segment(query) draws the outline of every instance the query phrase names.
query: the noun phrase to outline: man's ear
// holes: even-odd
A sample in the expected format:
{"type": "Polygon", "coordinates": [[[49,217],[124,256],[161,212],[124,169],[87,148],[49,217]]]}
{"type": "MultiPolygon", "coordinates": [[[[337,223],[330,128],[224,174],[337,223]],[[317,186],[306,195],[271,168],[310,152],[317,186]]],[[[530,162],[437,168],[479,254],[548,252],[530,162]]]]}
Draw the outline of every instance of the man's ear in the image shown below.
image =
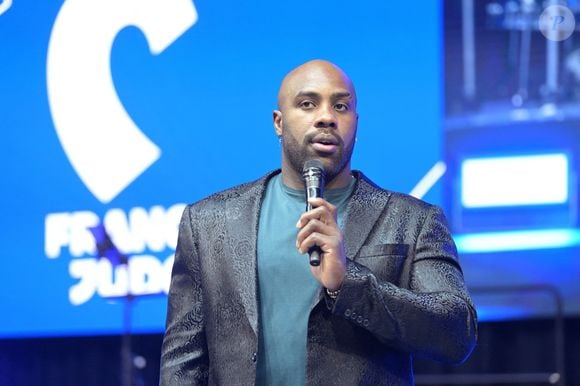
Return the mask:
{"type": "Polygon", "coordinates": [[[273,122],[275,130],[277,136],[282,136],[282,131],[283,133],[282,126],[282,115],[281,111],[277,110],[273,110],[273,122]]]}

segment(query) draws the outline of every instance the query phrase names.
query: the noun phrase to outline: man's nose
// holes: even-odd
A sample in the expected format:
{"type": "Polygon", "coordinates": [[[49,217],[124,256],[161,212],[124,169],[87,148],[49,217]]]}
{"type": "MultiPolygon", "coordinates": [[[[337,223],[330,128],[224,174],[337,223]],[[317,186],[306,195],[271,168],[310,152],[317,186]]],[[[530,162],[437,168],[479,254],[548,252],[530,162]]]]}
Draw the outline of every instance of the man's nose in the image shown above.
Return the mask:
{"type": "Polygon", "coordinates": [[[336,128],[337,124],[336,116],[336,112],[332,106],[328,106],[324,105],[319,109],[319,113],[316,119],[315,127],[320,128],[336,128]]]}

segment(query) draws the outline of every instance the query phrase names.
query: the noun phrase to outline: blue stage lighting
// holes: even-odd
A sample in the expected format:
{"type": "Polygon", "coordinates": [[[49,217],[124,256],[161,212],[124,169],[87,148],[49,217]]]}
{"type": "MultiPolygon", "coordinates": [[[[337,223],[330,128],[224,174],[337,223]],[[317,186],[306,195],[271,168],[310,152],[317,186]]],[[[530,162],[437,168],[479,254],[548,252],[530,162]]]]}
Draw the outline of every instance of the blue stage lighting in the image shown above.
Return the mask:
{"type": "Polygon", "coordinates": [[[543,249],[562,248],[580,246],[580,230],[572,228],[561,228],[557,229],[548,229],[526,230],[495,232],[474,233],[459,235],[455,235],[455,239],[459,253],[481,253],[511,251],[543,249]]]}
{"type": "Polygon", "coordinates": [[[568,201],[569,193],[569,160],[567,155],[563,153],[555,153],[553,154],[527,155],[485,158],[473,158],[464,160],[461,164],[461,201],[464,208],[504,207],[513,206],[563,204],[568,201]]]}

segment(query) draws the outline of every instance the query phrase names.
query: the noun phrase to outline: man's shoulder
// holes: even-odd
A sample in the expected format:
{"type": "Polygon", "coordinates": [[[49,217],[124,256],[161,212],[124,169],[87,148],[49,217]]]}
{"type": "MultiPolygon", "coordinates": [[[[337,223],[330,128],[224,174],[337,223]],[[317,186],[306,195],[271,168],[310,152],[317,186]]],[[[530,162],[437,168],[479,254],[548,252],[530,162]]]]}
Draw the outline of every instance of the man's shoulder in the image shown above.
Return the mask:
{"type": "Polygon", "coordinates": [[[213,208],[217,209],[227,203],[233,203],[237,200],[252,199],[258,197],[262,194],[268,180],[280,171],[276,170],[268,173],[256,180],[240,184],[212,194],[200,200],[188,205],[192,210],[197,210],[213,208]]]}
{"type": "Polygon", "coordinates": [[[436,207],[434,205],[415,197],[408,194],[403,193],[399,192],[392,192],[392,205],[404,207],[408,208],[415,211],[422,212],[426,212],[431,210],[436,207]]]}
{"type": "Polygon", "coordinates": [[[360,175],[359,194],[366,197],[367,199],[375,201],[380,200],[388,203],[389,207],[395,207],[406,208],[421,212],[428,211],[435,206],[411,195],[387,189],[379,186],[359,171],[360,175]]]}

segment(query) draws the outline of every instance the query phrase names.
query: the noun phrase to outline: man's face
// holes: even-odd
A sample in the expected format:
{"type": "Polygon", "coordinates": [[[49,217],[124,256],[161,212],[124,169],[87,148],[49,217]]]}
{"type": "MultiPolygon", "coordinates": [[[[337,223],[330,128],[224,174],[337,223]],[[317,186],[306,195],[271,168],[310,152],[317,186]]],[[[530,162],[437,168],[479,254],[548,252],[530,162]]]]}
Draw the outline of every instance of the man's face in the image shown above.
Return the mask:
{"type": "Polygon", "coordinates": [[[357,127],[356,98],[353,86],[344,73],[333,66],[323,62],[300,67],[285,79],[280,91],[279,99],[280,111],[274,111],[274,123],[277,133],[282,139],[283,153],[282,165],[293,170],[296,176],[300,176],[305,161],[316,158],[324,164],[328,183],[341,173],[350,173],[350,161],[354,145],[357,127]]]}

